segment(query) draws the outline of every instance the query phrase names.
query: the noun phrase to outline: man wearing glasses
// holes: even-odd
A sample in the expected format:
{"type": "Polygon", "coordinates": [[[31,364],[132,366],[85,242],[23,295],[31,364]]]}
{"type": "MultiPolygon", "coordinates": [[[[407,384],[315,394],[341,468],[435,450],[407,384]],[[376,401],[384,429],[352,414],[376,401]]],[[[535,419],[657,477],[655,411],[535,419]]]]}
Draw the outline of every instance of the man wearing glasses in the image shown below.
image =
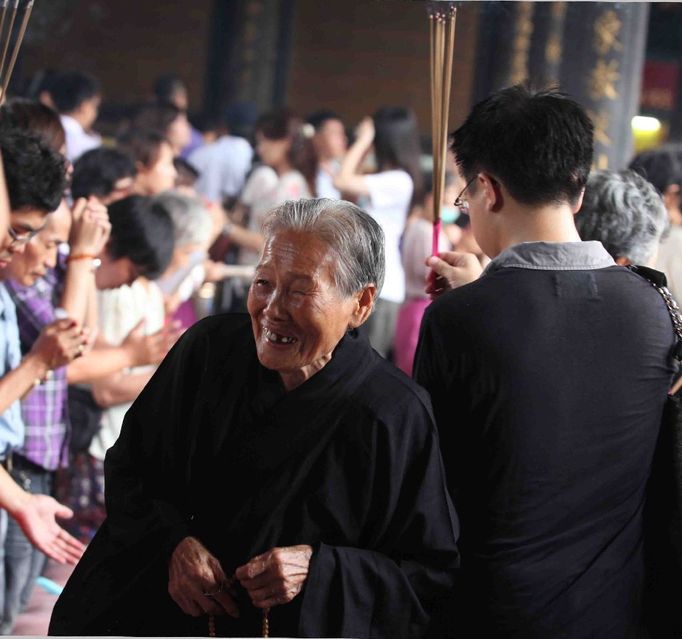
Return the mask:
{"type": "Polygon", "coordinates": [[[429,289],[437,298],[424,315],[414,377],[431,393],[451,495],[461,519],[461,580],[446,622],[452,635],[470,621],[484,637],[544,637],[621,639],[638,634],[643,586],[643,507],[646,487],[673,370],[670,354],[675,340],[670,315],[660,295],[647,280],[615,264],[600,242],[581,242],[573,218],[581,203],[593,156],[593,126],[580,105],[558,92],[533,93],[519,86],[501,90],[477,105],[451,139],[459,173],[467,185],[456,203],[468,211],[476,241],[492,261],[480,278],[447,293],[450,283],[476,279],[476,261],[455,253],[428,260],[439,276],[429,289]]]}
{"type": "Polygon", "coordinates": [[[19,400],[36,386],[50,378],[51,371],[67,364],[83,352],[86,340],[79,326],[70,319],[59,320],[45,327],[29,352],[22,356],[15,307],[3,281],[8,276],[6,268],[15,255],[23,253],[28,243],[44,226],[47,216],[58,207],[65,187],[65,166],[62,158],[34,136],[5,126],[0,132],[0,148],[5,179],[1,185],[0,214],[0,250],[0,508],[0,592],[4,592],[4,578],[14,578],[9,574],[5,575],[4,539],[7,529],[7,513],[14,517],[32,542],[41,550],[58,561],[76,561],[83,547],[56,524],[54,516],[69,517],[71,512],[46,495],[32,495],[13,482],[6,470],[11,470],[12,452],[23,443],[24,429],[19,400]]]}

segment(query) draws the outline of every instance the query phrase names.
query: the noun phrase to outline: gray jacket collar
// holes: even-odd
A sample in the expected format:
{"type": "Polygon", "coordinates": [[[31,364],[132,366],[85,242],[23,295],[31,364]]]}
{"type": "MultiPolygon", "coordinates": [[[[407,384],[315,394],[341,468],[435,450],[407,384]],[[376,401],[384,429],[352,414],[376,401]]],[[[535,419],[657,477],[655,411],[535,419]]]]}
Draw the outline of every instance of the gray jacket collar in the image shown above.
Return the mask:
{"type": "Polygon", "coordinates": [[[615,265],[614,261],[599,241],[555,243],[551,242],[526,242],[509,247],[500,253],[485,269],[486,274],[508,267],[538,270],[589,270],[606,268],[615,265]]]}

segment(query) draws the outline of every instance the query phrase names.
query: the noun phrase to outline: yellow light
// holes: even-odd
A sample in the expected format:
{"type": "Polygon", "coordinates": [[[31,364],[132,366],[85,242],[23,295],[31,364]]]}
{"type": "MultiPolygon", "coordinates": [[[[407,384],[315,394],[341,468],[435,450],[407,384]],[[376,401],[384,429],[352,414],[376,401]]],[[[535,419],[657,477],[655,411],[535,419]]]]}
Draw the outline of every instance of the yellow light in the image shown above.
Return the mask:
{"type": "Polygon", "coordinates": [[[634,116],[631,121],[631,125],[634,132],[649,133],[656,133],[660,131],[661,127],[661,122],[657,118],[648,116],[634,116]]]}
{"type": "Polygon", "coordinates": [[[631,125],[633,136],[634,150],[636,154],[646,150],[658,147],[663,141],[667,127],[663,125],[661,121],[655,117],[638,115],[632,118],[631,125]]]}

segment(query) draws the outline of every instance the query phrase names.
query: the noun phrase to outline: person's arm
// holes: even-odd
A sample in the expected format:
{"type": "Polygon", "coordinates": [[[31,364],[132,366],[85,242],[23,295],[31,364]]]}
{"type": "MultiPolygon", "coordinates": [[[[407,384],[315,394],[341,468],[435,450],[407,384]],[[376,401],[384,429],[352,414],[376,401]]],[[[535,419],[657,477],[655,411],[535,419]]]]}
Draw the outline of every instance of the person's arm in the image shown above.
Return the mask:
{"type": "Polygon", "coordinates": [[[75,564],[83,554],[85,547],[58,525],[56,518],[67,519],[73,517],[73,512],[68,508],[62,505],[48,495],[32,494],[25,491],[16,483],[3,467],[0,467],[0,507],[8,511],[9,515],[15,519],[31,543],[42,552],[59,563],[75,564]]]}
{"type": "Polygon", "coordinates": [[[45,327],[29,352],[15,369],[11,370],[0,379],[0,414],[4,412],[11,404],[24,396],[38,383],[44,379],[49,371],[62,367],[80,355],[84,348],[87,340],[82,331],[74,321],[66,319],[57,321],[45,327]]]}
{"type": "Polygon", "coordinates": [[[375,131],[372,117],[367,117],[362,120],[357,129],[355,141],[342,160],[340,169],[333,179],[334,187],[343,193],[355,197],[369,195],[369,190],[365,178],[359,171],[362,162],[373,143],[375,131]]]}
{"type": "Polygon", "coordinates": [[[105,408],[134,401],[140,394],[153,375],[152,370],[151,372],[127,374],[120,372],[92,382],[91,389],[95,401],[100,407],[105,408]]]}
{"type": "Polygon", "coordinates": [[[140,321],[129,333],[120,346],[110,346],[100,339],[94,349],[86,353],[80,358],[72,362],[67,368],[67,379],[70,384],[90,382],[108,376],[124,369],[138,366],[155,365],[161,362],[179,336],[180,332],[177,325],[172,324],[151,335],[144,335],[144,321],[140,321]]]}
{"type": "Polygon", "coordinates": [[[93,198],[89,200],[79,198],[72,209],[72,226],[69,240],[70,248],[64,279],[64,286],[60,301],[60,305],[70,317],[74,318],[83,326],[95,326],[96,324],[87,324],[90,294],[94,286],[94,261],[101,253],[109,237],[111,226],[108,218],[107,209],[93,198]]]}
{"type": "Polygon", "coordinates": [[[223,233],[227,235],[231,242],[240,246],[254,251],[258,251],[262,250],[264,243],[264,238],[260,233],[254,232],[236,224],[229,224],[225,226],[223,233]]]}

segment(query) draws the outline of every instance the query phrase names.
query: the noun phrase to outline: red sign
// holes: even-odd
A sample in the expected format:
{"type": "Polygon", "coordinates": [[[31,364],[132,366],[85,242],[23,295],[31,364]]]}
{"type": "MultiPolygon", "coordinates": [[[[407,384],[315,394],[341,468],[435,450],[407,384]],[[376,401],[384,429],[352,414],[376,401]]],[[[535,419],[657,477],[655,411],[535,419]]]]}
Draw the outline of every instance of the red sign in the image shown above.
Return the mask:
{"type": "Polygon", "coordinates": [[[641,108],[646,109],[652,109],[660,111],[674,111],[677,100],[680,72],[680,66],[678,62],[646,61],[645,63],[641,99],[641,108]]]}

